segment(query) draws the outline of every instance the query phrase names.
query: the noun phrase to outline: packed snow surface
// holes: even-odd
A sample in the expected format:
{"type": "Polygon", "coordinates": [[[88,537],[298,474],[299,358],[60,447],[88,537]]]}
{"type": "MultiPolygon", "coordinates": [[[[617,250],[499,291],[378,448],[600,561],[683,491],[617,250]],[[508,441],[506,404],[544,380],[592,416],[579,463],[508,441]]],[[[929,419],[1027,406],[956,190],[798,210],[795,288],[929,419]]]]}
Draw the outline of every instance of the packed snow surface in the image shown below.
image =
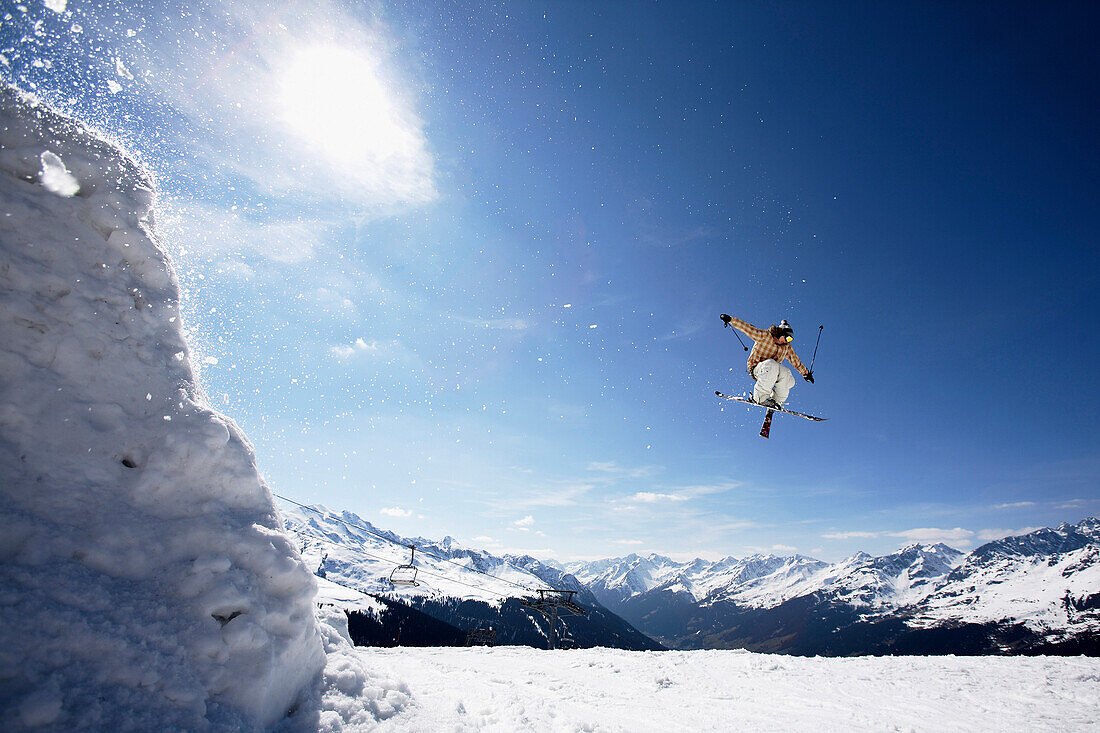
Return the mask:
{"type": "Polygon", "coordinates": [[[380,731],[687,731],[896,730],[935,731],[1100,730],[1100,660],[1091,658],[915,657],[802,658],[729,651],[647,652],[595,649],[550,652],[516,647],[478,648],[365,649],[360,652],[407,682],[414,702],[379,726],[380,731]]]}

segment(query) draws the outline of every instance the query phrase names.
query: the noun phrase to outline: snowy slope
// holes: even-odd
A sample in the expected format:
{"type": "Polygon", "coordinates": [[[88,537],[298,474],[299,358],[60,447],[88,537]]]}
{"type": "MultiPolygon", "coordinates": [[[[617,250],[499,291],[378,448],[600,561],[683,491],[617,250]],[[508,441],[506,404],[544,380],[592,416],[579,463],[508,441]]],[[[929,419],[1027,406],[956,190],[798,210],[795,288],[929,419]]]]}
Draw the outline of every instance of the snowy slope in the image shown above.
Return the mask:
{"type": "Polygon", "coordinates": [[[177,283],[154,237],[152,183],[145,173],[119,150],[81,126],[0,88],[0,629],[0,717],[6,730],[241,729],[386,717],[402,703],[401,685],[375,685],[335,620],[318,623],[313,604],[316,582],[284,530],[267,488],[258,474],[250,445],[231,420],[210,410],[191,369],[180,323],[177,283]],[[363,697],[349,709],[348,689],[363,697]]]}
{"type": "Polygon", "coordinates": [[[1036,631],[1064,635],[1100,632],[1100,525],[1096,519],[1087,519],[1076,525],[1063,524],[1056,529],[1043,529],[1023,536],[1011,537],[984,545],[973,552],[927,598],[913,607],[911,625],[925,628],[945,622],[985,623],[1009,620],[1019,622],[1036,631]]]}
{"type": "Polygon", "coordinates": [[[412,733],[442,731],[590,731],[639,733],[677,731],[991,731],[1096,731],[1100,713],[1100,697],[1096,693],[1100,661],[1092,658],[892,657],[808,658],[726,651],[642,653],[600,649],[548,652],[512,647],[491,649],[454,649],[378,650],[375,655],[407,681],[416,703],[380,726],[379,730],[412,733]]]}
{"type": "Polygon", "coordinates": [[[505,599],[533,596],[536,588],[546,587],[546,583],[534,574],[488,552],[466,548],[449,536],[438,542],[421,538],[406,538],[378,528],[351,512],[336,513],[324,507],[305,508],[287,504],[283,512],[287,528],[295,537],[304,560],[308,567],[363,593],[384,593],[405,598],[421,597],[434,598],[454,597],[476,600],[499,606],[505,599]],[[395,568],[411,560],[410,544],[419,548],[415,558],[417,586],[395,586],[388,581],[395,568]]]}

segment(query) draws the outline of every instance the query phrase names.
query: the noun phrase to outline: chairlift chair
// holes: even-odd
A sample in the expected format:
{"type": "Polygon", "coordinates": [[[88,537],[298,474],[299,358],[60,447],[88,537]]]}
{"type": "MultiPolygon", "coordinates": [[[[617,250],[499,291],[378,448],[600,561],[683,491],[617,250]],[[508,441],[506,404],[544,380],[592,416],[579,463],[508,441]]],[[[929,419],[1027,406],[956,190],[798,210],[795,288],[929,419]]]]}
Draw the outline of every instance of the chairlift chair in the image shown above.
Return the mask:
{"type": "Polygon", "coordinates": [[[415,560],[415,546],[408,546],[411,552],[409,563],[396,566],[391,572],[389,579],[391,586],[401,586],[406,587],[419,585],[416,579],[417,573],[417,569],[414,564],[415,560]]]}

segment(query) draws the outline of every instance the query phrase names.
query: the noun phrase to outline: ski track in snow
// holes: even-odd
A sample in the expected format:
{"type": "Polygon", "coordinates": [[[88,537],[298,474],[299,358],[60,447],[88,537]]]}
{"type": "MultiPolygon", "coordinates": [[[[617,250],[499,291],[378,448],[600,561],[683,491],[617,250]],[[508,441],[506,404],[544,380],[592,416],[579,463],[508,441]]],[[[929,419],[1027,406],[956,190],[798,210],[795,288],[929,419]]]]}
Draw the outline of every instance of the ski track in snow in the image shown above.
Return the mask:
{"type": "Polygon", "coordinates": [[[516,647],[491,648],[368,649],[360,653],[408,683],[415,703],[377,728],[384,731],[560,731],[903,730],[928,731],[1100,730],[1100,660],[1081,657],[897,657],[803,658],[730,651],[649,652],[594,649],[550,652],[516,647]]]}

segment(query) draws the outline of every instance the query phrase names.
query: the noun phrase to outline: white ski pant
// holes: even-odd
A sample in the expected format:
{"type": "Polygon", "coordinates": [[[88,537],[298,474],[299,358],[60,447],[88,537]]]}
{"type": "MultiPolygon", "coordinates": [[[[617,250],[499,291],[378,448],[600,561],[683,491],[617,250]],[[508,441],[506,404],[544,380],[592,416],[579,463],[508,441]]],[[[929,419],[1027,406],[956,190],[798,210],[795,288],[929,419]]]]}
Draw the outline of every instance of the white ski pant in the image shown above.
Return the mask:
{"type": "Polygon", "coordinates": [[[794,386],[795,380],[792,371],[787,367],[780,364],[772,358],[758,363],[753,371],[753,375],[756,380],[753,396],[754,401],[759,403],[768,398],[772,398],[781,405],[786,402],[790,389],[794,386]]]}

